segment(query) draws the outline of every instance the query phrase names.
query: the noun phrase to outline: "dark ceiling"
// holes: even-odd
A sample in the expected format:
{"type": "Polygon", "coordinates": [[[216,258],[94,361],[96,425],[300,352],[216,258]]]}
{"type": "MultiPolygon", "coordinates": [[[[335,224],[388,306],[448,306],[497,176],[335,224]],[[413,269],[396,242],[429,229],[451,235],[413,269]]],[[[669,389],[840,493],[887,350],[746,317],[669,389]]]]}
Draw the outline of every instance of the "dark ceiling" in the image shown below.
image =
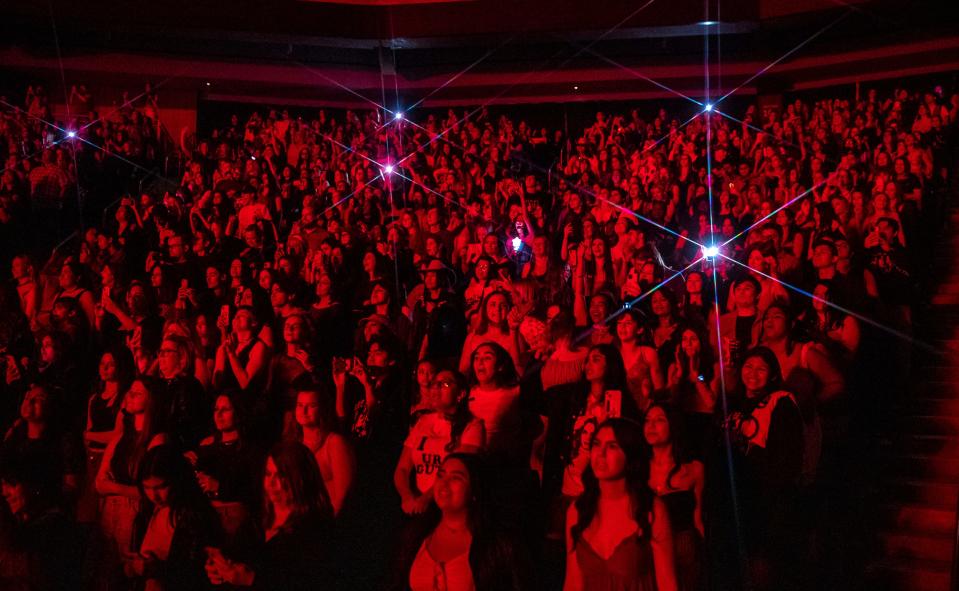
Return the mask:
{"type": "MultiPolygon", "coordinates": [[[[143,77],[144,73],[177,77],[176,84],[203,90],[210,79],[221,94],[291,96],[311,99],[348,101],[351,95],[333,83],[353,77],[348,86],[361,92],[378,89],[383,75],[416,94],[466,70],[470,73],[433,98],[468,101],[471,96],[489,96],[505,81],[523,86],[538,86],[540,94],[554,94],[592,76],[596,94],[638,89],[625,84],[622,66],[645,70],[704,63],[704,33],[709,32],[714,62],[764,64],[800,46],[799,57],[953,36],[959,30],[955,0],[703,0],[464,0],[424,3],[420,0],[345,0],[346,4],[297,0],[90,0],[49,0],[0,3],[0,70],[27,72],[64,65],[81,76],[143,77]],[[189,74],[181,74],[172,63],[189,63],[189,74]],[[245,66],[249,74],[231,69],[226,66],[245,66]],[[619,76],[607,76],[606,70],[620,69],[619,76]]],[[[688,76],[676,74],[673,81],[678,85],[688,76]]]]}

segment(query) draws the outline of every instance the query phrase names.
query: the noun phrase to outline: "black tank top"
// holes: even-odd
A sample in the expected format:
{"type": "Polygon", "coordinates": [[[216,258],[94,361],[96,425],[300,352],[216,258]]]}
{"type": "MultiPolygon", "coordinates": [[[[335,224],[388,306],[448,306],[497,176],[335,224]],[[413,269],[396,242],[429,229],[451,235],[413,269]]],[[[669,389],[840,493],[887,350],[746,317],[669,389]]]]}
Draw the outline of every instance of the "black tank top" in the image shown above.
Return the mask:
{"type": "MultiPolygon", "coordinates": [[[[108,432],[114,429],[119,406],[120,397],[119,394],[111,400],[103,399],[100,393],[94,393],[91,397],[89,408],[90,427],[90,431],[95,432],[108,432]]],[[[90,442],[89,447],[103,449],[104,445],[98,443],[90,442]]]]}
{"type": "Polygon", "coordinates": [[[694,513],[696,506],[696,499],[694,491],[690,490],[672,492],[665,494],[660,497],[666,507],[669,516],[671,528],[677,532],[695,528],[694,521],[694,513]]]}
{"type": "MultiPolygon", "coordinates": [[[[132,486],[136,484],[136,466],[130,466],[131,460],[137,449],[137,434],[131,425],[124,425],[124,435],[123,433],[114,450],[110,465],[110,470],[113,480],[119,484],[128,485],[132,486]]],[[[125,417],[126,422],[132,419],[125,417]]]]}

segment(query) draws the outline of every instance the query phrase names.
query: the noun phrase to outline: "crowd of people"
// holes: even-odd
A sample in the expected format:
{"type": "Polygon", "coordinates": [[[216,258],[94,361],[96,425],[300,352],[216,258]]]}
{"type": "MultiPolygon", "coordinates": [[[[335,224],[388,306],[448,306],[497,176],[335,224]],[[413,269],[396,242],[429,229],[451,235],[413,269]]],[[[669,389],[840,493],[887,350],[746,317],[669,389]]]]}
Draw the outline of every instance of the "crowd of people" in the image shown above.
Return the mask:
{"type": "Polygon", "coordinates": [[[906,347],[879,347],[885,327],[910,334],[931,236],[952,174],[959,95],[918,86],[851,97],[787,101],[780,110],[702,113],[692,121],[646,104],[613,107],[570,136],[482,109],[460,112],[320,111],[308,120],[266,107],[183,146],[184,174],[158,193],[131,190],[161,154],[157,93],[148,91],[99,113],[82,85],[71,92],[72,119],[54,125],[43,87],[2,99],[0,216],[8,281],[0,293],[0,480],[0,587],[7,589],[409,589],[413,591],[801,589],[823,556],[824,489],[841,478],[849,441],[869,416],[861,403],[909,372],[906,347]]]}

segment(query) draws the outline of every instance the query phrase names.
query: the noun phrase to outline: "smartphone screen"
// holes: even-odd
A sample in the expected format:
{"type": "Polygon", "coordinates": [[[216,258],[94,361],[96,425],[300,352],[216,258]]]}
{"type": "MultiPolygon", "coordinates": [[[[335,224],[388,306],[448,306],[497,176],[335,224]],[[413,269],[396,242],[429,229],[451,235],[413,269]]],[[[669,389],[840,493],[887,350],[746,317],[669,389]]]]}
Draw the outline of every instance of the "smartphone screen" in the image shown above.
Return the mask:
{"type": "Polygon", "coordinates": [[[618,390],[608,390],[605,394],[605,406],[607,418],[618,418],[622,416],[622,392],[618,390]]]}

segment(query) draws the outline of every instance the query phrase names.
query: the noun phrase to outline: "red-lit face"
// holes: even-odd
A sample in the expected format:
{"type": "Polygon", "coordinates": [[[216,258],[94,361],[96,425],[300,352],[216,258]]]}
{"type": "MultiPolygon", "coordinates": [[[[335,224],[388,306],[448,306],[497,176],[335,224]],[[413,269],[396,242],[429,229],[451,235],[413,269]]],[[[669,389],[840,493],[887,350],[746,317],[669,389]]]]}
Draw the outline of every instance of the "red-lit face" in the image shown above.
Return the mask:
{"type": "Polygon", "coordinates": [[[616,328],[617,337],[624,342],[631,342],[635,337],[639,327],[633,317],[629,314],[622,314],[617,321],[616,328]]]}
{"type": "Polygon", "coordinates": [[[460,399],[461,393],[454,375],[451,371],[445,370],[437,374],[430,384],[431,399],[434,410],[441,413],[452,413],[460,399]]]}
{"type": "Polygon", "coordinates": [[[681,346],[685,355],[692,357],[700,353],[701,347],[701,343],[698,335],[693,330],[684,330],[681,339],[681,346]]]}
{"type": "Polygon", "coordinates": [[[165,507],[168,505],[171,491],[169,484],[163,479],[158,477],[151,477],[143,480],[142,485],[143,491],[148,500],[157,507],[165,507]]]}
{"type": "Polygon", "coordinates": [[[655,406],[646,413],[644,424],[644,435],[647,441],[651,446],[662,445],[670,442],[670,426],[664,410],[661,407],[655,406]]]}
{"type": "Polygon", "coordinates": [[[135,381],[130,387],[124,398],[124,407],[127,412],[132,415],[141,414],[146,411],[149,395],[149,393],[143,383],[139,381],[135,381]]]}
{"type": "Polygon", "coordinates": [[[27,392],[21,405],[20,412],[21,418],[28,423],[33,422],[43,422],[47,417],[48,395],[43,389],[36,387],[27,392]]]}
{"type": "Polygon", "coordinates": [[[496,355],[493,349],[488,346],[480,346],[473,352],[472,366],[478,383],[482,385],[491,383],[495,377],[496,367],[496,355]]]}
{"type": "Polygon", "coordinates": [[[456,458],[449,458],[439,468],[433,490],[434,498],[438,508],[444,512],[460,512],[468,510],[472,494],[472,489],[468,469],[462,461],[456,458]]]}
{"type": "Polygon", "coordinates": [[[587,381],[598,381],[604,379],[607,367],[607,361],[604,355],[600,351],[593,349],[588,355],[584,367],[584,376],[587,381]]]}
{"type": "Polygon", "coordinates": [[[777,340],[786,336],[789,329],[789,321],[785,313],[777,307],[769,307],[765,313],[763,319],[763,330],[764,338],[770,340],[777,340]]]}
{"type": "Polygon", "coordinates": [[[663,295],[661,291],[656,291],[650,298],[651,309],[654,314],[658,316],[663,316],[669,314],[671,311],[671,305],[669,300],[663,295]]]}
{"type": "Polygon", "coordinates": [[[505,320],[509,310],[508,302],[505,297],[499,294],[491,296],[487,301],[486,308],[486,314],[490,324],[497,325],[505,320]]]}
{"type": "Polygon", "coordinates": [[[99,366],[99,376],[102,381],[108,382],[116,379],[116,363],[112,353],[106,353],[101,358],[99,366]]]}
{"type": "Polygon", "coordinates": [[[293,498],[286,480],[280,473],[273,459],[270,456],[267,460],[264,475],[263,483],[265,495],[272,505],[289,506],[292,502],[293,498]]]}
{"type": "Polygon", "coordinates": [[[754,356],[745,360],[741,370],[741,379],[746,390],[747,394],[755,392],[759,392],[768,384],[771,371],[768,365],[761,357],[754,356]]]}
{"type": "Polygon", "coordinates": [[[233,403],[229,397],[220,395],[216,400],[213,413],[214,423],[217,430],[221,432],[236,430],[236,427],[233,403]]]}
{"type": "Polygon", "coordinates": [[[26,508],[27,500],[27,494],[26,487],[21,483],[15,483],[4,480],[0,489],[2,495],[8,506],[12,514],[16,515],[26,508]]]}
{"type": "Polygon", "coordinates": [[[295,411],[295,418],[298,424],[303,427],[315,427],[319,421],[319,403],[314,392],[307,391],[298,393],[295,411]]]}
{"type": "Polygon", "coordinates": [[[693,294],[701,293],[703,289],[703,281],[702,276],[697,273],[693,273],[688,276],[686,283],[686,288],[688,293],[693,294]]]}
{"type": "Polygon", "coordinates": [[[597,479],[601,481],[618,479],[624,476],[627,458],[615,436],[613,429],[607,426],[600,429],[593,438],[590,449],[590,465],[597,479]]]}

